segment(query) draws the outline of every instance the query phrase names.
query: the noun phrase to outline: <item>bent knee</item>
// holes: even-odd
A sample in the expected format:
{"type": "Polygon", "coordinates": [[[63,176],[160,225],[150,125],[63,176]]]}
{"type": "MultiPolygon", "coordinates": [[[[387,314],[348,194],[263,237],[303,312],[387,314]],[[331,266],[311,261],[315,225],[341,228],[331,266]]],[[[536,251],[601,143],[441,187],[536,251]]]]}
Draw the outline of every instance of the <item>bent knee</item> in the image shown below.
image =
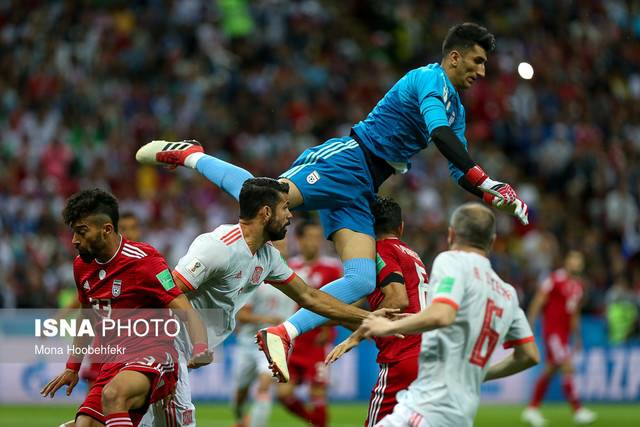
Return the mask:
{"type": "Polygon", "coordinates": [[[103,408],[110,408],[116,406],[120,406],[119,404],[125,401],[123,390],[121,390],[119,386],[110,383],[103,388],[101,397],[103,408]]]}

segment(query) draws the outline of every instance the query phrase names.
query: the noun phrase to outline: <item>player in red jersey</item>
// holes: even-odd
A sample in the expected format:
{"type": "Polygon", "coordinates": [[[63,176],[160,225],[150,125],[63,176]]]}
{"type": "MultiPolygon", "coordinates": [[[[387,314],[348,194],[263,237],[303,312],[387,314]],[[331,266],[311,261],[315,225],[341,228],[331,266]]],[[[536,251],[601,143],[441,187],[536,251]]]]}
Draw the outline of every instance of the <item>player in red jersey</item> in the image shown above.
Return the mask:
{"type": "MultiPolygon", "coordinates": [[[[288,410],[309,422],[313,427],[326,427],[328,418],[327,403],[328,370],[324,362],[329,346],[335,338],[335,328],[331,326],[321,326],[297,337],[288,361],[291,378],[290,382],[281,384],[278,388],[278,397],[280,401],[288,410]],[[307,382],[310,386],[309,392],[311,404],[308,408],[294,393],[295,387],[307,382]]],[[[299,223],[296,229],[296,238],[300,252],[298,256],[291,258],[288,263],[291,268],[311,286],[317,289],[343,276],[340,260],[319,255],[323,242],[322,226],[309,220],[299,223]]]]}
{"type": "Polygon", "coordinates": [[[575,334],[575,339],[580,340],[579,332],[580,308],[584,285],[581,278],[584,268],[584,255],[577,251],[571,251],[565,256],[564,267],[553,272],[541,285],[530,304],[528,316],[532,329],[538,316],[542,310],[543,320],[543,338],[546,351],[546,362],[545,367],[535,386],[533,396],[528,408],[522,413],[522,420],[536,427],[544,426],[547,422],[538,409],[551,380],[559,369],[563,373],[562,384],[565,395],[574,412],[574,421],[578,424],[588,424],[594,422],[597,418],[594,412],[586,408],[582,407],[573,385],[573,374],[572,351],[569,343],[571,335],[575,334]]]}
{"type": "MultiPolygon", "coordinates": [[[[377,272],[376,289],[367,298],[372,310],[383,308],[397,308],[406,313],[417,313],[426,307],[426,296],[428,280],[428,272],[419,256],[400,239],[403,233],[404,225],[400,206],[393,200],[386,198],[378,198],[372,207],[375,223],[377,259],[377,272]]],[[[417,376],[418,370],[418,356],[420,352],[421,334],[399,337],[374,337],[379,352],[376,360],[380,367],[378,380],[372,391],[365,426],[373,426],[388,414],[392,413],[397,402],[396,397],[397,392],[406,389],[417,376]]],[[[332,362],[358,344],[364,337],[355,332],[350,337],[336,347],[327,358],[327,362],[332,362]]]]}
{"type": "MultiPolygon", "coordinates": [[[[141,240],[142,234],[138,217],[132,211],[126,211],[119,215],[118,228],[121,235],[127,240],[137,242],[141,240]]],[[[80,379],[87,381],[88,389],[91,389],[101,370],[101,363],[91,363],[91,356],[87,356],[79,374],[80,379]]],[[[79,299],[73,299],[56,314],[56,318],[63,318],[83,307],[79,299]]]]}
{"type": "MultiPolygon", "coordinates": [[[[174,283],[166,262],[158,252],[148,244],[129,241],[118,234],[118,206],[116,198],[105,191],[94,189],[78,192],[68,200],[63,212],[64,222],[73,229],[73,243],[79,254],[74,261],[74,277],[83,308],[92,308],[98,319],[94,324],[94,330],[100,330],[99,325],[107,319],[114,321],[125,320],[118,316],[127,309],[170,308],[186,322],[189,334],[194,344],[190,367],[204,366],[212,361],[212,354],[208,349],[208,340],[204,323],[174,283]]],[[[121,331],[109,341],[97,334],[94,346],[107,343],[125,349],[125,354],[104,362],[99,375],[76,415],[75,421],[65,424],[66,427],[137,426],[150,403],[171,397],[177,378],[177,359],[171,336],[162,334],[147,338],[121,331]]],[[[70,395],[78,381],[78,373],[83,357],[71,355],[65,370],[42,389],[42,395],[53,397],[58,389],[67,384],[67,395],[70,395]]],[[[74,338],[74,347],[87,347],[93,337],[85,335],[74,338]]],[[[168,310],[159,311],[168,315],[168,310]]]]}

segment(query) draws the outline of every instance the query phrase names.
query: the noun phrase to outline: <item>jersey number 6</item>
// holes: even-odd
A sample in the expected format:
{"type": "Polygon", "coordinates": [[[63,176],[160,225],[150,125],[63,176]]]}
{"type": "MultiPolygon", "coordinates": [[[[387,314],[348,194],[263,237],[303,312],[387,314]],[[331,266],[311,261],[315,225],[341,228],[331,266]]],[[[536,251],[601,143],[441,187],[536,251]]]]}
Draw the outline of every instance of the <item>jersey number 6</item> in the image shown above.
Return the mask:
{"type": "Polygon", "coordinates": [[[499,333],[492,329],[491,327],[494,315],[498,317],[502,317],[503,309],[500,307],[496,306],[492,299],[487,299],[484,318],[482,328],[473,349],[470,359],[470,363],[477,365],[483,368],[491,356],[499,339],[499,333]],[[483,355],[483,349],[485,345],[486,340],[486,350],[483,355]]]}

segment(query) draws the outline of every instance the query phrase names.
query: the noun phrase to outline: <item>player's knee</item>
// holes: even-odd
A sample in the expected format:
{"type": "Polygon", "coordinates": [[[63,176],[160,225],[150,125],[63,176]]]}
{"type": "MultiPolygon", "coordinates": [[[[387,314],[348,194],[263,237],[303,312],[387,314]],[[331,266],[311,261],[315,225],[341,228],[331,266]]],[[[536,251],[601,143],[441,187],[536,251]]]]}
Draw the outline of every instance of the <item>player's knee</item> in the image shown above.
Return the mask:
{"type": "Polygon", "coordinates": [[[115,410],[119,410],[123,408],[126,400],[124,393],[120,386],[116,384],[109,383],[103,388],[101,397],[103,409],[105,410],[105,413],[115,410]]]}
{"type": "Polygon", "coordinates": [[[375,290],[376,278],[375,261],[367,259],[362,259],[362,262],[349,266],[348,263],[345,263],[345,278],[352,284],[352,289],[357,290],[358,296],[357,294],[354,301],[370,294],[375,290]]]}

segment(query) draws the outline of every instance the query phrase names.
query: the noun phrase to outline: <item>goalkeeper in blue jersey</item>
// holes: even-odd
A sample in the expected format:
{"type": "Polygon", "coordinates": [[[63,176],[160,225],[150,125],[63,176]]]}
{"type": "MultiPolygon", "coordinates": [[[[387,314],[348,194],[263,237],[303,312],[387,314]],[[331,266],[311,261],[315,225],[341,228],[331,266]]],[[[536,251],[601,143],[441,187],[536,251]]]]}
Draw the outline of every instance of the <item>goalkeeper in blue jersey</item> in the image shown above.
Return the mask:
{"type": "MultiPolygon", "coordinates": [[[[365,119],[353,126],[350,135],[331,139],[318,146],[307,149],[280,178],[289,184],[289,207],[301,210],[318,210],[326,236],[332,241],[344,265],[344,277],[325,286],[323,290],[350,304],[373,291],[376,277],[374,219],[370,209],[380,185],[393,173],[406,173],[410,166],[410,158],[433,143],[448,161],[451,177],[462,187],[496,208],[514,215],[524,224],[528,224],[528,208],[509,184],[491,179],[468,155],[465,135],[465,111],[458,93],[472,86],[476,79],[484,77],[487,55],[495,49],[495,38],[485,27],[472,23],[464,23],[451,27],[443,43],[441,64],[434,63],[410,71],[391,88],[365,119]]],[[[136,156],[140,163],[178,165],[194,168],[237,200],[244,181],[253,176],[245,170],[204,153],[202,147],[195,141],[172,142],[154,141],[140,148],[136,156]]],[[[325,318],[301,309],[282,325],[261,331],[258,337],[259,344],[281,380],[288,378],[286,359],[291,339],[325,322],[325,318]]]]}

